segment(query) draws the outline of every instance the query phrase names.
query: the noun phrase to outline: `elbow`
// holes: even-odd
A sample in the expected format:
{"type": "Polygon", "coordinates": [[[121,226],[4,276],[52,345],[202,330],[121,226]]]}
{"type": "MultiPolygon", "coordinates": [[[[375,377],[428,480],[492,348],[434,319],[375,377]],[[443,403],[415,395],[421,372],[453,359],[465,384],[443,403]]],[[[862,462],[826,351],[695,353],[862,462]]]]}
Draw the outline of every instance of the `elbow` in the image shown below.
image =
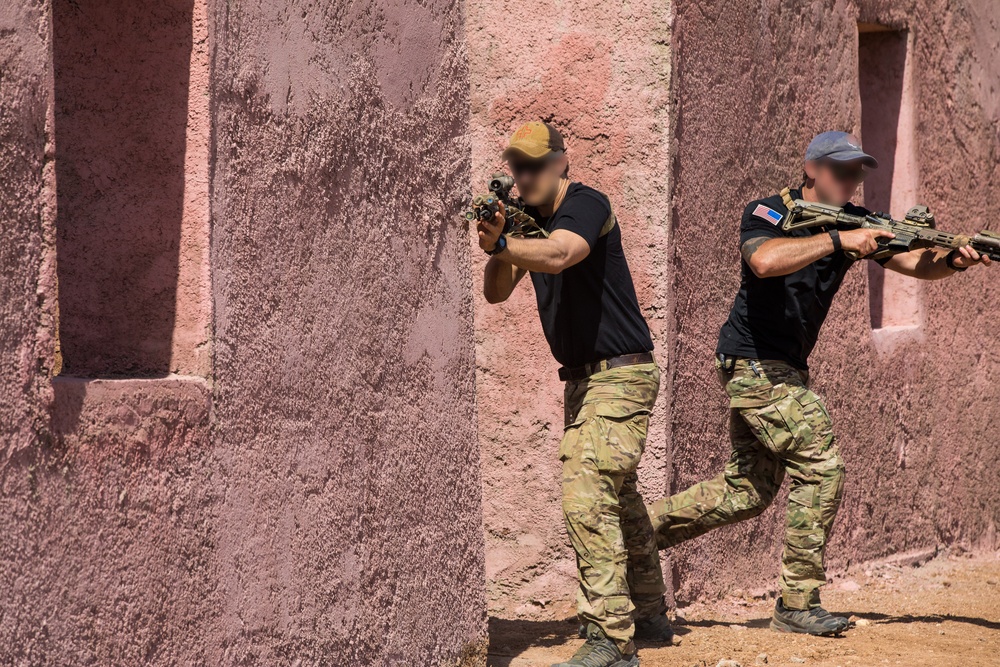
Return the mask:
{"type": "Polygon", "coordinates": [[[776,271],[776,267],[764,257],[759,257],[755,254],[748,263],[751,270],[757,278],[769,278],[778,275],[776,271]]]}
{"type": "Polygon", "coordinates": [[[569,264],[556,258],[547,258],[532,269],[532,272],[553,275],[561,273],[564,269],[568,268],[569,264]]]}
{"type": "Polygon", "coordinates": [[[484,289],[484,296],[487,303],[493,305],[501,303],[507,300],[510,295],[504,295],[500,294],[494,290],[488,289],[484,289]]]}

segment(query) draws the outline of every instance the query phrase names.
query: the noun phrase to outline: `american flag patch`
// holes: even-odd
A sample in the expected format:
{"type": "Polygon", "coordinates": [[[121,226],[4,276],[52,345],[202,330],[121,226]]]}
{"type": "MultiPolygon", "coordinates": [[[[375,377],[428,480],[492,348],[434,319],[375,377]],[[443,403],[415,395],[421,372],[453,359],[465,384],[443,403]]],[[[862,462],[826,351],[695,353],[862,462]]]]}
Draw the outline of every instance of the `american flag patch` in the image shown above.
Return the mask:
{"type": "Polygon", "coordinates": [[[753,215],[764,219],[776,225],[781,221],[783,216],[776,211],[760,203],[753,211],[753,215]]]}

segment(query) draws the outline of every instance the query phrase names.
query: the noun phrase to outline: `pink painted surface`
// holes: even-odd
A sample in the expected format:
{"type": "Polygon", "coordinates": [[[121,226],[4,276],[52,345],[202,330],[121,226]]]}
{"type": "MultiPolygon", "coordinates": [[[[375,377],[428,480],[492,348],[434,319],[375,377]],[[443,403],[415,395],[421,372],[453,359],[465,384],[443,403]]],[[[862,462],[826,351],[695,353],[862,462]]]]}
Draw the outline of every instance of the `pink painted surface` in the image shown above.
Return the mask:
{"type": "Polygon", "coordinates": [[[32,447],[39,432],[45,429],[47,403],[52,399],[45,375],[51,367],[54,347],[52,286],[54,232],[51,227],[55,207],[50,185],[54,177],[52,146],[47,130],[51,121],[52,81],[49,68],[50,15],[44,2],[4,3],[0,8],[0,117],[0,172],[3,184],[0,188],[0,218],[4,235],[0,241],[0,460],[32,447]]]}
{"type": "Polygon", "coordinates": [[[82,5],[70,0],[53,0],[58,256],[60,291],[61,342],[65,373],[77,376],[153,376],[177,373],[206,376],[210,369],[210,290],[208,266],[208,208],[209,138],[208,97],[209,55],[204,1],[178,0],[157,3],[154,8],[121,0],[103,0],[82,5]]]}
{"type": "Polygon", "coordinates": [[[142,11],[120,2],[116,7],[56,1],[64,52],[56,54],[56,95],[62,123],[46,124],[53,105],[48,12],[40,5],[0,10],[1,134],[17,151],[0,153],[8,190],[0,199],[13,243],[0,245],[2,337],[0,503],[0,664],[249,665],[375,664],[386,665],[484,665],[486,630],[471,305],[465,232],[456,221],[469,175],[468,92],[459,4],[403,0],[373,8],[340,3],[290,12],[286,3],[167,3],[142,11]],[[71,373],[162,373],[161,379],[47,379],[54,355],[54,184],[45,158],[53,131],[63,143],[60,202],[80,225],[76,239],[94,252],[71,255],[60,271],[61,293],[92,326],[64,339],[71,373]],[[209,155],[212,163],[214,356],[209,379],[165,374],[170,370],[199,371],[204,345],[175,368],[185,328],[203,311],[183,311],[184,290],[204,287],[197,258],[209,155]],[[122,128],[70,116],[118,104],[122,128]],[[209,52],[216,55],[211,79],[195,72],[209,52]],[[149,281],[111,287],[149,267],[149,281]],[[111,306],[123,291],[130,298],[123,314],[111,306]]]}
{"type": "MultiPolygon", "coordinates": [[[[900,220],[917,201],[919,161],[916,152],[917,137],[914,125],[915,92],[913,83],[912,33],[867,27],[859,33],[859,90],[861,105],[861,137],[868,153],[880,155],[880,166],[865,180],[863,202],[868,209],[887,213],[900,220]]],[[[922,288],[919,280],[885,270],[875,262],[868,265],[872,327],[883,330],[877,334],[888,342],[894,337],[919,338],[922,318],[920,296],[922,288]]]]}
{"type": "MultiPolygon", "coordinates": [[[[641,304],[652,329],[660,366],[666,368],[664,341],[668,336],[666,267],[670,258],[668,222],[664,214],[669,205],[669,16],[663,4],[644,0],[628,4],[583,0],[538,3],[519,0],[497,3],[476,0],[467,3],[472,85],[473,191],[484,192],[486,177],[501,166],[499,155],[509,136],[524,121],[541,118],[552,122],[566,135],[571,177],[608,193],[622,226],[623,241],[641,304]]],[[[566,540],[561,513],[558,444],[562,431],[562,385],[556,377],[557,366],[542,335],[530,281],[525,279],[509,302],[499,307],[487,305],[481,295],[484,255],[473,240],[473,287],[476,299],[477,378],[490,612],[506,616],[563,617],[572,612],[576,560],[566,540]]],[[[652,422],[650,441],[640,471],[641,487],[648,497],[660,494],[666,483],[665,435],[669,390],[665,382],[652,422]]]]}
{"type": "MultiPolygon", "coordinates": [[[[724,403],[710,364],[715,338],[731,301],[737,278],[736,224],[744,202],[798,181],[802,150],[815,132],[832,128],[860,131],[856,21],[910,28],[914,35],[913,72],[920,98],[916,110],[917,197],[939,213],[942,227],[967,231],[998,217],[1000,206],[990,194],[998,176],[998,62],[994,56],[999,36],[994,3],[987,0],[861,3],[861,16],[851,3],[767,1],[759,5],[736,2],[678,4],[674,35],[677,110],[674,208],[676,263],[672,271],[677,335],[670,352],[674,356],[671,489],[679,489],[719,471],[727,454],[724,403]],[[971,200],[983,207],[973,220],[964,213],[971,200]]],[[[985,308],[1000,296],[996,271],[970,272],[951,281],[923,286],[923,340],[919,346],[907,341],[880,355],[871,331],[866,270],[852,269],[812,359],[814,388],[828,400],[848,469],[845,499],[828,553],[832,570],[894,552],[954,542],[995,549],[1000,506],[986,489],[1000,488],[1000,460],[989,425],[997,421],[1000,397],[994,316],[985,308]]],[[[704,537],[674,551],[676,594],[682,601],[774,585],[777,570],[783,497],[758,519],[704,537]]]]}
{"type": "Polygon", "coordinates": [[[234,664],[346,664],[415,665],[483,664],[485,649],[484,576],[467,235],[458,221],[468,177],[468,80],[463,55],[460,5],[444,0],[404,0],[376,5],[335,2],[307,8],[266,0],[252,5],[219,2],[215,9],[217,48],[213,91],[217,161],[213,186],[213,256],[216,319],[215,412],[219,473],[225,481],[214,557],[223,604],[219,636],[227,661],[234,664]]]}
{"type": "Polygon", "coordinates": [[[0,486],[0,509],[6,521],[0,545],[4,616],[0,620],[0,663],[21,664],[205,664],[208,646],[204,639],[218,608],[217,583],[208,559],[216,541],[211,520],[220,488],[213,482],[209,459],[209,390],[204,381],[178,380],[87,381],[61,378],[54,382],[56,401],[47,436],[17,458],[6,460],[0,486]]]}

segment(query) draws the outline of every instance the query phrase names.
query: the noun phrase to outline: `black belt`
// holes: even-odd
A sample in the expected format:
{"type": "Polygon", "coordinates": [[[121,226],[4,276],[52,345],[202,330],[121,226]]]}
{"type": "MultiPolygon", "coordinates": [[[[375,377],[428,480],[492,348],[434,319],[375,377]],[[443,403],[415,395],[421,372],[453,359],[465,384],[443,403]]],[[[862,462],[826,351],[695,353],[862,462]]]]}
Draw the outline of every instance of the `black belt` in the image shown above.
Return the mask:
{"type": "Polygon", "coordinates": [[[563,367],[559,369],[559,380],[564,381],[577,381],[585,379],[599,372],[620,367],[643,364],[654,363],[654,357],[650,352],[635,354],[631,354],[613,357],[574,368],[563,367]]]}

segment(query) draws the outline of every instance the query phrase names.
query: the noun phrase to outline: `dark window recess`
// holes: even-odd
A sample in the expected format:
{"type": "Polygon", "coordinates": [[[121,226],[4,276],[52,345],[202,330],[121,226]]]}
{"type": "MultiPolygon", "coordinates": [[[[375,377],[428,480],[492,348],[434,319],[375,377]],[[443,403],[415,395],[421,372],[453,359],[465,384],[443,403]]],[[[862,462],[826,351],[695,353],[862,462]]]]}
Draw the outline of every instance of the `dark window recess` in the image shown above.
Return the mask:
{"type": "Polygon", "coordinates": [[[185,180],[185,159],[192,35],[192,0],[137,3],[121,0],[80,3],[70,0],[54,0],[53,8],[57,201],[57,253],[59,288],[60,338],[64,374],[91,377],[155,377],[170,373],[175,326],[185,180]]]}
{"type": "MultiPolygon", "coordinates": [[[[918,202],[906,200],[916,197],[916,166],[913,155],[912,117],[913,110],[908,81],[908,33],[870,24],[859,24],[859,89],[861,104],[861,135],[866,152],[875,155],[879,161],[879,168],[869,175],[864,184],[864,203],[867,208],[899,215],[918,202]]],[[[919,285],[914,281],[888,271],[871,261],[868,267],[869,272],[871,324],[874,329],[919,325],[919,285]]]]}

